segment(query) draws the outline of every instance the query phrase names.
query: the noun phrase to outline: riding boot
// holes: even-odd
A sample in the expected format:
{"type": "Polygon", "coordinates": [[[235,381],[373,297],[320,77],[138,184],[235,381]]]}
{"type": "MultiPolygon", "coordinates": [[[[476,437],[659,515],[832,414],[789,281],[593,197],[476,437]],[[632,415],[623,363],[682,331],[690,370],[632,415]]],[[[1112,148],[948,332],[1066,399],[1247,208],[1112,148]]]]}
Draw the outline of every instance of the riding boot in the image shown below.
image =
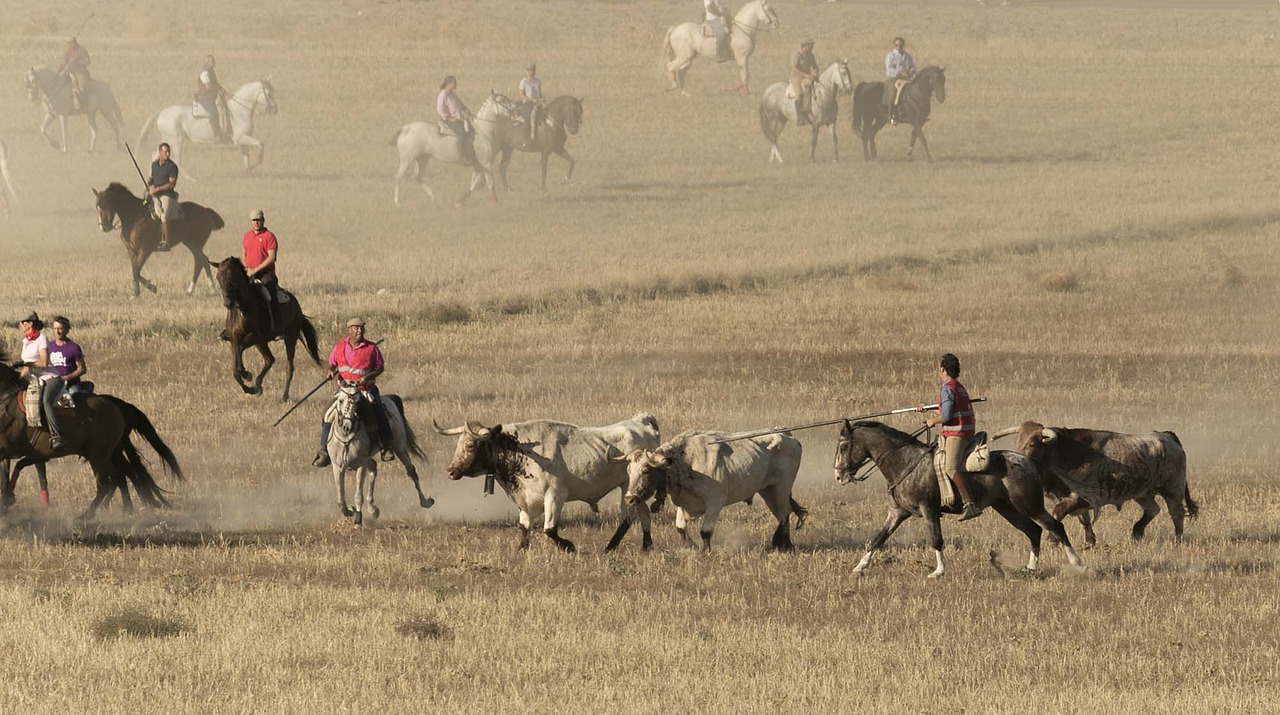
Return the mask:
{"type": "Polygon", "coordinates": [[[968,485],[968,473],[957,470],[954,475],[953,482],[956,486],[961,496],[963,503],[963,511],[959,521],[965,521],[981,515],[983,510],[974,503],[969,492],[968,485]]]}
{"type": "Polygon", "coordinates": [[[388,416],[385,407],[382,403],[380,395],[374,395],[374,403],[375,423],[378,433],[379,441],[381,448],[380,457],[383,462],[392,461],[395,457],[392,447],[393,437],[388,416]]]}
{"type": "Polygon", "coordinates": [[[329,422],[325,421],[322,424],[320,446],[319,450],[312,462],[313,466],[320,468],[330,466],[331,460],[327,450],[327,444],[332,426],[329,422]]]}
{"type": "Polygon", "coordinates": [[[166,251],[169,247],[169,223],[163,220],[160,224],[161,239],[157,246],[157,251],[166,251]]]}
{"type": "Polygon", "coordinates": [[[808,114],[807,110],[803,106],[801,99],[795,99],[795,109],[797,120],[797,126],[805,125],[809,123],[808,114]]]}
{"type": "Polygon", "coordinates": [[[57,417],[55,413],[58,396],[62,392],[64,383],[61,378],[53,378],[41,385],[41,411],[45,419],[45,423],[50,435],[50,447],[55,452],[59,451],[64,445],[64,441],[61,435],[57,417]]]}

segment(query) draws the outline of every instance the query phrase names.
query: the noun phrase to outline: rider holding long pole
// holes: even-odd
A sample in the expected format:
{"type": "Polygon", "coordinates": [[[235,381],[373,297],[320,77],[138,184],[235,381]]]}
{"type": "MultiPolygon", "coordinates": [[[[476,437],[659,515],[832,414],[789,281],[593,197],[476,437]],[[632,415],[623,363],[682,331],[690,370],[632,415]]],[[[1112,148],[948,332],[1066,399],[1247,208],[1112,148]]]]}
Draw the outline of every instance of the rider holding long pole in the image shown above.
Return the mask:
{"type": "MultiPolygon", "coordinates": [[[[960,362],[954,354],[948,353],[941,357],[938,369],[938,375],[941,382],[938,414],[927,418],[924,424],[929,427],[942,425],[938,448],[944,451],[943,471],[956,486],[963,501],[962,521],[979,516],[983,511],[973,502],[969,489],[968,475],[963,470],[967,447],[975,435],[976,422],[972,405],[966,389],[957,379],[960,372],[960,362]]],[[[916,409],[922,411],[926,408],[922,406],[916,409]]]]}

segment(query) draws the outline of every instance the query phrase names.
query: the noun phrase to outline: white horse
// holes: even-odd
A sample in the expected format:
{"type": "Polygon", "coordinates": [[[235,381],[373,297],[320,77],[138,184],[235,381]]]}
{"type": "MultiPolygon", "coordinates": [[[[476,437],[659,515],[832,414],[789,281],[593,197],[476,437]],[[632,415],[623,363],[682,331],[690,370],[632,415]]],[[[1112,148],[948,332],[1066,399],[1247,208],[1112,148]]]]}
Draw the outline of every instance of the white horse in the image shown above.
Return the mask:
{"type": "MultiPolygon", "coordinates": [[[[232,129],[232,145],[240,150],[245,171],[251,174],[263,161],[265,150],[264,143],[254,135],[254,117],[260,111],[269,115],[277,114],[278,110],[270,78],[248,82],[237,89],[225,102],[232,129]],[[255,150],[257,160],[251,162],[250,155],[255,150]]],[[[162,141],[170,144],[172,161],[183,169],[183,178],[189,181],[195,180],[189,171],[181,165],[181,154],[184,142],[188,140],[201,144],[217,144],[217,137],[211,125],[211,118],[195,116],[192,103],[168,106],[149,117],[144,124],[138,138],[138,146],[143,145],[153,128],[159,133],[162,141]]]]}
{"type": "Polygon", "coordinates": [[[434,122],[413,122],[400,128],[388,144],[398,148],[399,164],[395,179],[393,199],[396,206],[400,206],[400,187],[412,168],[414,177],[434,203],[436,195],[425,182],[423,174],[429,160],[433,158],[441,161],[472,167],[472,176],[468,189],[454,204],[460,206],[483,182],[488,186],[493,202],[498,201],[493,179],[494,161],[499,149],[496,139],[499,128],[497,121],[500,117],[510,118],[518,115],[518,108],[512,100],[491,90],[490,94],[473,117],[475,132],[473,143],[475,161],[465,158],[459,137],[442,134],[438,124],[434,122]]]}
{"type": "MultiPolygon", "coordinates": [[[[716,37],[703,37],[700,22],[685,22],[668,29],[664,41],[664,58],[666,70],[671,83],[669,90],[678,90],[687,95],[684,87],[686,74],[695,57],[702,55],[722,62],[728,60],[717,55],[716,37]]],[[[753,0],[742,7],[734,17],[729,33],[729,45],[740,70],[740,84],[734,89],[746,97],[750,94],[748,61],[755,48],[755,36],[761,24],[768,23],[771,28],[776,29],[780,23],[768,0],[753,0]]]]}
{"type": "MultiPolygon", "coordinates": [[[[834,160],[838,162],[838,144],[836,132],[839,92],[851,94],[854,87],[846,59],[840,59],[831,63],[819,76],[810,93],[809,112],[811,119],[811,145],[810,160],[814,162],[819,130],[825,126],[830,126],[834,160]]],[[[761,127],[771,146],[769,161],[782,163],[783,159],[777,143],[778,138],[788,121],[797,122],[796,100],[786,96],[789,82],[778,82],[768,87],[762,95],[759,110],[761,127]]]]}
{"type": "MultiPolygon", "coordinates": [[[[332,419],[332,426],[326,446],[332,465],[339,507],[343,516],[351,518],[356,525],[362,525],[367,495],[369,517],[376,519],[380,512],[374,501],[374,491],[377,475],[377,462],[370,448],[370,436],[361,419],[360,403],[366,400],[354,382],[340,381],[340,386],[326,419],[332,419]],[[345,490],[345,475],[346,471],[356,471],[355,509],[348,507],[345,490]]],[[[398,396],[380,396],[392,434],[383,436],[384,446],[390,449],[405,467],[418,495],[420,506],[427,509],[434,505],[434,500],[423,494],[412,457],[426,458],[404,416],[403,407],[398,396]]]]}
{"type": "Polygon", "coordinates": [[[7,155],[7,148],[3,141],[0,141],[0,207],[3,211],[3,216],[7,219],[10,212],[10,204],[17,208],[20,204],[13,185],[8,166],[7,155]]]}
{"type": "Polygon", "coordinates": [[[96,116],[100,111],[115,134],[117,150],[123,149],[120,137],[120,126],[123,122],[121,111],[112,91],[108,85],[100,80],[90,78],[84,92],[80,109],[75,108],[70,78],[59,74],[47,66],[35,66],[30,69],[24,77],[25,86],[31,101],[41,103],[46,112],[40,128],[41,134],[52,147],[67,153],[66,116],[81,114],[85,115],[90,130],[89,151],[93,152],[96,144],[97,130],[96,116]],[[60,143],[47,135],[47,128],[56,116],[59,122],[61,133],[60,143]]]}

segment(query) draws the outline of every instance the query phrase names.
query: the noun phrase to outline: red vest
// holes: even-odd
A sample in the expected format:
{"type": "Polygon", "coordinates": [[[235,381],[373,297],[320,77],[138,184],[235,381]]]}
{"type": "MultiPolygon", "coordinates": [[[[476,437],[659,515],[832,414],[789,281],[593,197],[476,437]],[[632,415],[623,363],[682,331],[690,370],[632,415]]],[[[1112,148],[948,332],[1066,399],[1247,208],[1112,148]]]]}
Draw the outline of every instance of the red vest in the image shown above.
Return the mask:
{"type": "Polygon", "coordinates": [[[973,437],[976,429],[976,424],[972,405],[966,389],[955,378],[951,378],[944,384],[953,391],[955,399],[950,422],[942,426],[941,435],[945,437],[973,437]]]}

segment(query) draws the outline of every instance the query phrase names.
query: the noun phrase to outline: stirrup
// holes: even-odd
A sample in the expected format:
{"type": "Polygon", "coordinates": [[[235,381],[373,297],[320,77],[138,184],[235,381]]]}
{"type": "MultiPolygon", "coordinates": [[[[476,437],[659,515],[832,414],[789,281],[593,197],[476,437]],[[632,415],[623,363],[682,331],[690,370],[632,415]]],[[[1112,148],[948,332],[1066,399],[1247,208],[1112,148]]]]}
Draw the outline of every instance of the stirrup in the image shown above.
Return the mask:
{"type": "Polygon", "coordinates": [[[966,521],[982,515],[983,510],[970,501],[964,503],[962,515],[960,517],[959,521],[966,521]]]}
{"type": "Polygon", "coordinates": [[[319,468],[327,467],[331,465],[331,460],[329,454],[324,449],[323,451],[318,452],[312,462],[312,466],[319,468]]]}

